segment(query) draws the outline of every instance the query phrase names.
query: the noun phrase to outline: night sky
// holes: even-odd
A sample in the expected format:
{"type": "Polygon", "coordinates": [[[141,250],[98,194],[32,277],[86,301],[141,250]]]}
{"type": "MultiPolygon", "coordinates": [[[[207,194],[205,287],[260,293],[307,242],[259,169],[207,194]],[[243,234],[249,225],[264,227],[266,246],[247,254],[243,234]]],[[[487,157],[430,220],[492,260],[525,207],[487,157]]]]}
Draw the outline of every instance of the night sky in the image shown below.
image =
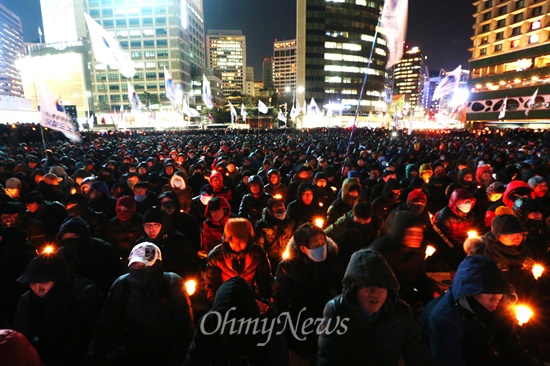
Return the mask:
{"type": "MultiPolygon", "coordinates": [[[[409,0],[409,18],[407,36],[407,45],[419,47],[428,58],[427,63],[430,71],[437,71],[441,68],[452,70],[460,64],[464,70],[468,68],[468,60],[471,55],[467,49],[472,46],[473,6],[471,0],[409,0]]],[[[273,55],[273,40],[295,39],[296,19],[296,0],[204,0],[206,29],[240,29],[247,38],[247,63],[255,68],[255,75],[257,79],[261,77],[261,62],[264,57],[273,55]]],[[[20,17],[23,24],[25,41],[38,41],[37,28],[41,23],[40,0],[0,0],[1,3],[20,17]]]]}

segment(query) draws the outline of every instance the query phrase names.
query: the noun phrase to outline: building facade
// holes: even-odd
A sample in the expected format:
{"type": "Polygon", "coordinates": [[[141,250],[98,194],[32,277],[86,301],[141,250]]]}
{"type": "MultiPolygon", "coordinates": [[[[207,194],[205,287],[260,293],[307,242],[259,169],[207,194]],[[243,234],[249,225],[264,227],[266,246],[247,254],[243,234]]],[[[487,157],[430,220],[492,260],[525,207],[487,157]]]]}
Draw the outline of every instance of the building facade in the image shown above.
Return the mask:
{"type": "Polygon", "coordinates": [[[234,93],[245,94],[246,81],[246,38],[240,30],[208,30],[206,38],[207,56],[207,63],[208,67],[220,72],[223,82],[223,91],[225,96],[229,96],[234,93]]]}
{"type": "Polygon", "coordinates": [[[386,75],[387,47],[385,39],[381,35],[375,40],[375,30],[383,4],[383,0],[354,1],[311,0],[297,0],[297,44],[301,45],[297,51],[297,73],[296,86],[304,88],[304,93],[298,93],[296,97],[302,107],[305,100],[310,101],[312,97],[320,107],[330,102],[346,106],[342,114],[353,114],[357,107],[365,73],[367,74],[367,83],[360,100],[360,114],[364,115],[370,112],[381,112],[386,110],[384,87],[386,75]],[[369,57],[374,43],[372,61],[369,66],[369,57]]]}
{"type": "Polygon", "coordinates": [[[415,109],[418,107],[422,107],[422,102],[426,75],[425,70],[424,57],[421,51],[418,47],[414,47],[409,50],[405,51],[401,60],[395,64],[393,74],[393,80],[394,94],[401,94],[405,96],[405,103],[409,104],[411,109],[415,109]]]}
{"type": "Polygon", "coordinates": [[[274,41],[273,64],[273,83],[275,92],[281,94],[289,90],[296,91],[297,61],[297,46],[295,38],[294,40],[282,41],[274,41]]]}
{"type": "Polygon", "coordinates": [[[272,91],[274,90],[273,81],[273,58],[271,57],[265,57],[262,61],[262,72],[264,88],[267,90],[272,91]]]}
{"type": "Polygon", "coordinates": [[[550,122],[550,0],[521,0],[513,1],[479,0],[474,2],[475,10],[474,15],[475,21],[471,52],[469,89],[470,97],[467,106],[467,120],[471,125],[502,122],[525,123],[550,122]],[[506,97],[507,99],[505,117],[499,120],[499,115],[506,97]],[[528,112],[528,102],[537,91],[533,108],[528,112]]]}
{"type": "Polygon", "coordinates": [[[22,33],[22,27],[20,18],[0,3],[0,95],[3,95],[22,98],[24,95],[22,82],[20,74],[16,66],[16,62],[24,52],[24,45],[22,33]]]}

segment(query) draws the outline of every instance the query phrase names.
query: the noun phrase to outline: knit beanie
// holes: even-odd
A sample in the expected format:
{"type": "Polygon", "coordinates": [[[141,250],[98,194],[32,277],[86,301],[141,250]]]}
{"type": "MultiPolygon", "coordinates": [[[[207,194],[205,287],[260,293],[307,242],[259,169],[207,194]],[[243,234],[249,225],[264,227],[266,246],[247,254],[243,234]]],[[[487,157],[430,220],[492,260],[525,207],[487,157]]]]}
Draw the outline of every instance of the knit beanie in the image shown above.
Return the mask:
{"type": "Polygon", "coordinates": [[[491,231],[495,237],[504,234],[509,234],[525,232],[526,231],[522,223],[515,215],[505,214],[506,215],[495,216],[491,224],[491,231]]]}
{"type": "Polygon", "coordinates": [[[87,238],[90,236],[88,228],[86,223],[83,219],[79,218],[72,218],[65,222],[61,227],[59,231],[59,237],[63,237],[64,233],[71,233],[75,234],[80,238],[87,238]]]}
{"type": "Polygon", "coordinates": [[[486,189],[486,193],[488,197],[492,196],[494,194],[503,194],[505,190],[505,187],[503,183],[498,181],[490,184],[486,189]]]}
{"type": "Polygon", "coordinates": [[[164,219],[164,214],[162,210],[155,208],[151,209],[146,212],[145,213],[143,217],[143,224],[152,222],[155,223],[163,223],[164,219]]]}
{"type": "Polygon", "coordinates": [[[57,253],[53,253],[49,254],[42,254],[34,258],[27,266],[23,273],[17,280],[19,283],[26,284],[49,282],[49,281],[56,282],[60,282],[68,278],[69,274],[69,268],[67,263],[61,255],[57,253]]]}

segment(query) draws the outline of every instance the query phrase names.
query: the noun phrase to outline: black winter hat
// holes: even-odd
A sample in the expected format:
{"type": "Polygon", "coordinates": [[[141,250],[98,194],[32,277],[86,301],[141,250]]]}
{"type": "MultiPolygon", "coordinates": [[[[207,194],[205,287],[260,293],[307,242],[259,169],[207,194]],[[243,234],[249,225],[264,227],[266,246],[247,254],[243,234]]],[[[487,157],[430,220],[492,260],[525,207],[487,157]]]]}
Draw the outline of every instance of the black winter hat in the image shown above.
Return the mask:
{"type": "Polygon", "coordinates": [[[56,282],[62,282],[68,278],[70,274],[68,265],[64,258],[58,253],[52,253],[50,254],[42,254],[34,258],[27,266],[23,273],[17,280],[19,283],[26,284],[49,282],[49,281],[56,282]]]}
{"type": "Polygon", "coordinates": [[[146,212],[145,213],[143,217],[143,224],[154,222],[155,223],[163,223],[164,219],[164,214],[162,210],[156,208],[152,208],[154,209],[151,209],[146,212]]]}
{"type": "Polygon", "coordinates": [[[491,224],[491,231],[495,237],[504,234],[509,234],[525,232],[526,230],[521,221],[514,215],[508,214],[496,216],[493,220],[491,224]]]}
{"type": "Polygon", "coordinates": [[[65,222],[61,227],[59,231],[59,235],[60,239],[65,233],[71,233],[75,234],[80,238],[88,238],[90,235],[86,222],[80,218],[72,218],[65,222]]]}

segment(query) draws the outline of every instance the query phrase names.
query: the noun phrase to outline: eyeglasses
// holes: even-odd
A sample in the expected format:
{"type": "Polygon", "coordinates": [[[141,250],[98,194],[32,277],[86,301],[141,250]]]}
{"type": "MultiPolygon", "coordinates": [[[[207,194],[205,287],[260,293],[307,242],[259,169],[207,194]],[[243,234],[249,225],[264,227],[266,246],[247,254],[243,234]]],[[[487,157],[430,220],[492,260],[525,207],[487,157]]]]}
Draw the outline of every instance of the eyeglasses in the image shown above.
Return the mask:
{"type": "Polygon", "coordinates": [[[154,229],[158,228],[163,224],[159,223],[147,223],[143,225],[145,229],[154,229]]]}

